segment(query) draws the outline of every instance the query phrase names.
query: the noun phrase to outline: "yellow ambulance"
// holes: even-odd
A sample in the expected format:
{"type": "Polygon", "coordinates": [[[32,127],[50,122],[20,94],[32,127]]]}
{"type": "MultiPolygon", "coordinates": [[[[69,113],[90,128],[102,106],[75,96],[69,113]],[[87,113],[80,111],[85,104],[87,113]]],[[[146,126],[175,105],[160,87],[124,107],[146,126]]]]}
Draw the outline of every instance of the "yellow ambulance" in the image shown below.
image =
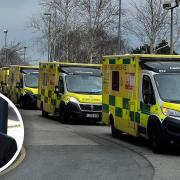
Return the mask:
{"type": "Polygon", "coordinates": [[[2,93],[2,82],[3,84],[2,79],[2,68],[0,68],[0,93],[2,93]]]}
{"type": "Polygon", "coordinates": [[[103,60],[102,74],[103,78],[103,92],[102,94],[103,98],[102,119],[104,123],[111,126],[111,131],[113,136],[117,136],[117,132],[123,132],[137,137],[142,136],[148,138],[150,141],[154,152],[161,151],[166,143],[171,143],[180,142],[180,55],[141,55],[143,54],[135,55],[127,55],[105,56],[103,60]]]}
{"type": "Polygon", "coordinates": [[[9,69],[9,83],[8,81],[9,86],[8,87],[9,91],[8,96],[12,101],[12,102],[16,104],[20,104],[21,107],[24,108],[36,106],[37,102],[38,86],[38,67],[32,66],[27,66],[11,65],[9,69]]]}
{"type": "Polygon", "coordinates": [[[66,122],[70,119],[77,119],[75,120],[81,119],[85,120],[88,119],[96,122],[101,120],[102,112],[102,90],[101,65],[89,64],[65,63],[62,62],[52,62],[48,63],[40,63],[39,68],[39,76],[38,101],[37,105],[42,111],[42,116],[46,116],[49,114],[59,115],[62,120],[66,122]]]}
{"type": "Polygon", "coordinates": [[[5,95],[6,97],[8,94],[8,85],[9,71],[9,67],[4,67],[0,69],[2,70],[0,72],[1,76],[1,93],[5,95]]]}

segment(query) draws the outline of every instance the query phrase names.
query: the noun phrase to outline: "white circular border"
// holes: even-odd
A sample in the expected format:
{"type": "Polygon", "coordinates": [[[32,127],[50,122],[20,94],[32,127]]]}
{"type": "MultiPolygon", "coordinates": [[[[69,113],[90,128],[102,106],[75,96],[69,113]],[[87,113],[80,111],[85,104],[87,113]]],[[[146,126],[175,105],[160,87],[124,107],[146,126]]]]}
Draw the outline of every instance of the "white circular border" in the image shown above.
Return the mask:
{"type": "Polygon", "coordinates": [[[20,125],[22,129],[22,137],[21,141],[20,145],[21,144],[19,149],[17,150],[15,154],[9,162],[1,168],[0,167],[0,172],[1,172],[7,168],[15,161],[19,154],[21,150],[23,144],[24,138],[24,126],[22,118],[19,111],[16,106],[12,103],[12,101],[2,94],[0,92],[0,97],[7,101],[10,106],[12,106],[14,110],[15,111],[18,118],[20,122],[20,125]]]}

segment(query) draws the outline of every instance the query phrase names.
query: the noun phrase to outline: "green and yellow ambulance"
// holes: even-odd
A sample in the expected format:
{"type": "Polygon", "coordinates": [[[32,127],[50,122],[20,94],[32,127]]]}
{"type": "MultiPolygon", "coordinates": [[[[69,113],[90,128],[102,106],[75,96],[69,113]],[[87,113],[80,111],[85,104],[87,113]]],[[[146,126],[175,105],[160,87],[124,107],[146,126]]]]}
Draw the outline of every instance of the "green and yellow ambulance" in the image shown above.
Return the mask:
{"type": "Polygon", "coordinates": [[[103,61],[102,73],[103,79],[103,94],[102,92],[103,100],[102,117],[104,124],[111,125],[112,135],[116,136],[118,131],[126,133],[136,137],[141,136],[148,138],[151,143],[153,151],[157,152],[162,149],[167,142],[170,143],[180,142],[180,55],[142,55],[144,54],[135,55],[131,54],[131,55],[104,56],[103,61]]]}
{"type": "Polygon", "coordinates": [[[36,106],[37,102],[38,86],[38,67],[32,66],[27,66],[11,65],[9,69],[9,83],[8,81],[9,86],[8,87],[9,91],[8,96],[12,101],[13,103],[18,104],[23,108],[32,107],[36,106]]]}
{"type": "Polygon", "coordinates": [[[51,62],[49,63],[40,63],[39,68],[39,77],[38,100],[38,106],[42,111],[42,115],[45,116],[49,114],[59,115],[64,122],[70,119],[74,119],[78,120],[79,119],[84,120],[88,119],[94,121],[100,121],[102,112],[102,88],[101,67],[100,65],[90,64],[67,63],[59,62],[51,62]]]}
{"type": "Polygon", "coordinates": [[[9,67],[2,67],[0,71],[1,76],[0,74],[1,84],[1,93],[5,95],[6,97],[8,94],[8,85],[9,71],[9,67]]]}

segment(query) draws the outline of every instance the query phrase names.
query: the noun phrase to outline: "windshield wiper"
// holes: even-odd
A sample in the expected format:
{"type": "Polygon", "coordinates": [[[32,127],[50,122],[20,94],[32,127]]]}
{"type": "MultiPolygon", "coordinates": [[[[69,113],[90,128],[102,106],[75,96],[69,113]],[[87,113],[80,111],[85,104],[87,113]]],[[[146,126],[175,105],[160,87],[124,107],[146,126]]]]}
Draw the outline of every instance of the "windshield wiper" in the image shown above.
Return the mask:
{"type": "Polygon", "coordinates": [[[77,93],[82,94],[80,93],[85,94],[101,94],[101,91],[97,92],[93,92],[85,91],[72,91],[70,92],[77,93]]]}
{"type": "Polygon", "coordinates": [[[90,94],[101,94],[103,92],[101,91],[98,91],[94,92],[87,92],[90,94]]]}

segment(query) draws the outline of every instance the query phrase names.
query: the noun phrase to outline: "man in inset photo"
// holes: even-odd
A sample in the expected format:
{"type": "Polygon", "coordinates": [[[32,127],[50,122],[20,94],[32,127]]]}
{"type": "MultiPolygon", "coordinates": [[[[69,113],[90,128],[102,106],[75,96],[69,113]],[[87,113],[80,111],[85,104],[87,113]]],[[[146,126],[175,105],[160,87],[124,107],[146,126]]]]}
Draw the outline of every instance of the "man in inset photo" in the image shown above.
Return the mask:
{"type": "MultiPolygon", "coordinates": [[[[11,136],[7,135],[9,130],[9,123],[8,123],[10,120],[11,124],[12,124],[11,120],[9,118],[11,117],[12,120],[12,118],[13,117],[9,116],[9,114],[10,108],[7,101],[0,97],[0,168],[7,164],[12,158],[15,154],[17,150],[17,143],[15,139],[11,136]]],[[[11,114],[13,113],[10,113],[11,114]]],[[[14,116],[15,118],[15,115],[14,116]]]]}
{"type": "Polygon", "coordinates": [[[15,154],[17,150],[17,144],[14,138],[11,137],[6,135],[7,134],[0,133],[0,168],[7,164],[15,154]]]}

